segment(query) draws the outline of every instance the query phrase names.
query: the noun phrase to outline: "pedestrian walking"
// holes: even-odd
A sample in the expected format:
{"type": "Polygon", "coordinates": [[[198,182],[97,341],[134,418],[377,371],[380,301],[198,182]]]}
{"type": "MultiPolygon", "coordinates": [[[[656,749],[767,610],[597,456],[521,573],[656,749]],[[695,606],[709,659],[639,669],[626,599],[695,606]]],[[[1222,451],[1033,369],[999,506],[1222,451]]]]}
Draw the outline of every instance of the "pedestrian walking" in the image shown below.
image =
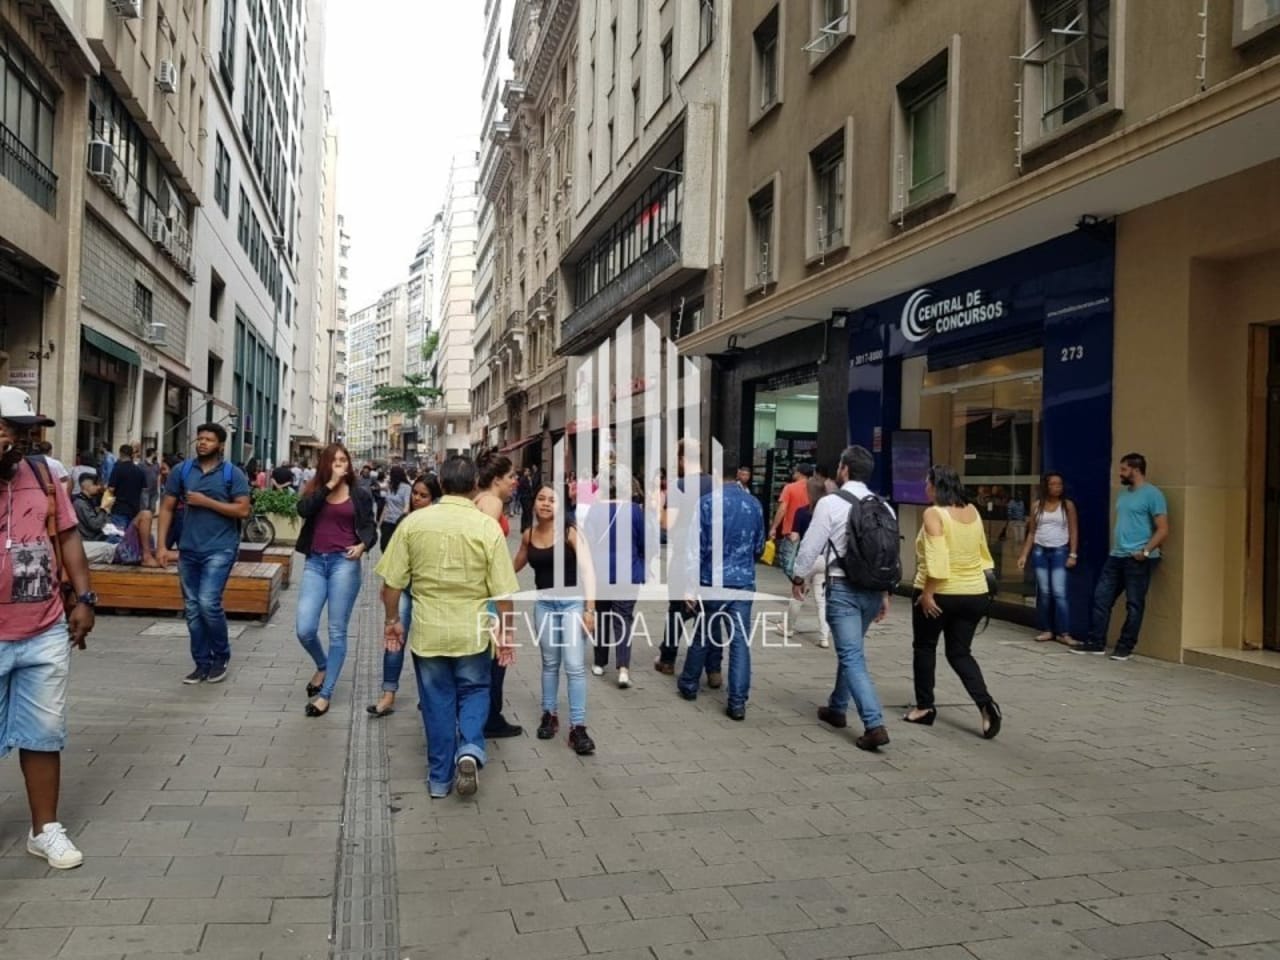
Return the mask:
{"type": "Polygon", "coordinates": [[[798,511],[809,503],[808,486],[809,479],[814,476],[814,466],[808,462],[795,465],[792,481],[783,487],[779,496],[777,509],[769,531],[769,538],[777,542],[776,564],[786,570],[792,563],[797,546],[788,536],[793,532],[795,517],[798,511]]]}
{"type": "Polygon", "coordinates": [[[596,481],[597,499],[589,511],[582,529],[583,539],[593,560],[597,595],[596,603],[598,631],[593,657],[592,675],[603,676],[609,664],[610,650],[614,651],[618,688],[627,689],[631,684],[629,672],[632,656],[632,633],[638,589],[645,581],[645,543],[657,531],[649,532],[643,505],[634,501],[634,477],[626,467],[614,465],[605,468],[596,481]]]}
{"type": "Polygon", "coordinates": [[[532,508],[534,525],[523,534],[513,567],[517,573],[527,565],[533,568],[538,596],[535,602],[535,632],[542,663],[541,698],[542,713],[536,737],[543,740],[554,739],[559,729],[558,704],[559,677],[562,665],[565,673],[570,723],[568,745],[579,755],[593,754],[596,746],[587,731],[586,649],[589,636],[594,632],[595,583],[589,554],[563,504],[563,499],[551,484],[545,484],[537,491],[532,508]]]}
{"type": "MultiPolygon", "coordinates": [[[[367,713],[376,718],[381,718],[393,712],[405,657],[405,647],[402,643],[395,651],[384,649],[382,694],[378,702],[366,707],[367,713]]],[[[408,513],[428,507],[439,501],[443,494],[438,481],[433,474],[422,474],[413,482],[408,513]]],[[[406,637],[411,629],[412,606],[410,593],[402,592],[399,613],[406,637]]]]}
{"type": "Polygon", "coordinates": [[[68,491],[69,495],[74,495],[75,489],[70,483],[70,473],[65,465],[54,456],[53,444],[45,440],[32,445],[32,452],[37,455],[42,456],[47,464],[55,481],[63,485],[68,491]]]}
{"type": "Polygon", "coordinates": [[[1110,660],[1121,662],[1128,661],[1137,645],[1145,613],[1146,599],[1152,577],[1159,565],[1162,545],[1169,535],[1168,505],[1164,494],[1146,479],[1147,461],[1140,453],[1130,453],[1121,459],[1119,477],[1122,488],[1116,499],[1116,515],[1112,548],[1095,588],[1089,638],[1072,646],[1071,653],[1104,655],[1112,608],[1122,594],[1126,597],[1126,616],[1110,660]]]}
{"type": "Polygon", "coordinates": [[[827,493],[825,483],[815,476],[808,481],[809,504],[797,511],[792,532],[789,537],[796,546],[796,552],[791,554],[790,568],[783,571],[792,582],[803,587],[801,597],[794,596],[789,605],[788,616],[785,626],[788,640],[798,628],[799,617],[806,597],[812,595],[816,605],[819,630],[818,646],[823,649],[830,647],[830,629],[826,616],[826,584],[825,557],[819,556],[807,569],[799,566],[798,557],[799,546],[811,525],[817,504],[827,493]]]}
{"type": "Polygon", "coordinates": [[[916,543],[916,572],[913,595],[913,670],[916,704],[903,718],[908,722],[932,726],[937,714],[934,696],[937,647],[940,635],[944,640],[945,657],[979,710],[982,720],[982,737],[992,739],[1001,731],[1002,711],[988,692],[980,667],[972,653],[972,643],[979,623],[988,612],[992,596],[987,577],[994,567],[980,513],[968,499],[959,476],[951,467],[936,465],[929,470],[925,492],[933,505],[926,509],[916,543]]]}
{"type": "Polygon", "coordinates": [[[819,708],[818,719],[838,729],[845,729],[850,702],[857,711],[865,731],[854,742],[860,749],[874,751],[890,742],[879,697],[866,660],[865,638],[871,624],[881,622],[890,610],[890,593],[901,577],[897,520],[892,509],[866,486],[874,470],[874,457],[866,448],[855,445],[844,449],[836,471],[837,493],[817,499],[812,518],[797,550],[792,596],[802,600],[810,585],[804,573],[821,567],[825,575],[825,616],[835,647],[838,663],[834,686],[826,706],[819,708]]]}
{"type": "Polygon", "coordinates": [[[764,512],[758,500],[736,483],[736,470],[718,486],[699,500],[695,536],[691,538],[685,559],[691,569],[687,579],[698,583],[699,619],[677,685],[682,698],[695,701],[710,646],[728,650],[728,687],[725,712],[731,720],[744,721],[750,686],[751,595],[755,593],[756,563],[765,545],[764,512]],[[721,524],[720,536],[716,538],[715,525],[721,524]]]}
{"type": "MultiPolygon", "coordinates": [[[[668,550],[668,574],[667,579],[668,607],[664,627],[664,636],[654,668],[660,673],[674,675],[682,637],[693,637],[688,624],[700,611],[691,599],[697,591],[697,569],[688,565],[690,542],[697,527],[700,499],[713,490],[712,477],[702,471],[700,443],[686,436],[677,443],[677,476],[674,488],[664,490],[663,506],[659,514],[661,528],[665,531],[668,550]]],[[[704,662],[708,686],[714,690],[722,686],[723,647],[713,645],[707,652],[704,662]]]]}
{"type": "Polygon", "coordinates": [[[25,849],[58,870],[79,867],[84,859],[58,818],[61,754],[67,739],[66,703],[72,645],[82,650],[94,623],[95,595],[91,592],[88,566],[77,530],[77,517],[66,491],[40,456],[34,456],[34,432],[55,422],[34,412],[29,395],[15,387],[0,387],[0,496],[3,500],[6,552],[0,566],[0,725],[0,758],[17,748],[31,819],[25,849]],[[70,583],[74,605],[68,610],[63,584],[70,583]]]}
{"type": "Polygon", "coordinates": [[[194,670],[182,680],[187,685],[225,681],[231,653],[222,595],[239,551],[241,522],[251,514],[250,489],[246,474],[223,458],[227,432],[219,423],[205,423],[196,428],[196,457],[171,470],[160,512],[157,558],[164,567],[177,561],[194,670]],[[171,551],[168,536],[179,500],[182,504],[182,521],[178,555],[171,551]]]}
{"type": "Polygon", "coordinates": [[[381,534],[380,547],[384,552],[399,522],[409,509],[412,489],[403,466],[397,465],[390,468],[387,495],[379,529],[381,534]]]}
{"type": "Polygon", "coordinates": [[[346,656],[348,625],[361,586],[362,556],[378,542],[372,500],[357,482],[350,456],[342,445],[334,443],[322,451],[316,477],[304,491],[297,508],[303,523],[295,549],[306,557],[295,620],[298,640],[317,668],[305,691],[311,700],[304,709],[308,718],[326,715],[346,656]],[[318,638],[321,612],[327,606],[328,650],[324,649],[318,638]]]}
{"type": "MultiPolygon", "coordinates": [[[[476,506],[498,524],[504,540],[510,533],[510,523],[505,513],[505,506],[515,494],[516,476],[511,460],[497,451],[490,451],[481,455],[476,462],[478,486],[475,497],[476,506]]],[[[523,727],[509,722],[503,715],[506,666],[496,658],[492,664],[491,690],[485,736],[494,739],[514,737],[523,735],[523,727]]]]}
{"type": "Polygon", "coordinates": [[[444,496],[430,509],[416,511],[405,518],[375,570],[384,579],[385,647],[393,652],[408,642],[415,669],[427,743],[429,796],[438,800],[455,788],[460,796],[470,796],[478,790],[478,774],[486,760],[484,725],[489,714],[491,662],[495,657],[506,666],[514,661],[515,648],[509,634],[513,594],[519,589],[505,539],[496,523],[475,506],[477,469],[469,459],[455,456],[446,461],[439,476],[444,496]],[[401,592],[411,592],[413,608],[411,629],[407,638],[399,614],[401,592]]]}
{"type": "Polygon", "coordinates": [[[530,529],[534,521],[534,511],[533,506],[535,491],[534,481],[532,471],[527,468],[520,475],[517,491],[517,495],[520,511],[520,525],[522,533],[530,529]]]}
{"type": "Polygon", "coordinates": [[[1035,572],[1037,621],[1041,632],[1034,638],[1040,642],[1055,640],[1070,646],[1075,642],[1071,635],[1068,589],[1068,571],[1077,566],[1078,516],[1075,503],[1065,495],[1065,478],[1058,472],[1049,472],[1042,477],[1038,496],[1027,524],[1028,528],[1018,560],[1018,570],[1024,570],[1030,557],[1035,572]]]}

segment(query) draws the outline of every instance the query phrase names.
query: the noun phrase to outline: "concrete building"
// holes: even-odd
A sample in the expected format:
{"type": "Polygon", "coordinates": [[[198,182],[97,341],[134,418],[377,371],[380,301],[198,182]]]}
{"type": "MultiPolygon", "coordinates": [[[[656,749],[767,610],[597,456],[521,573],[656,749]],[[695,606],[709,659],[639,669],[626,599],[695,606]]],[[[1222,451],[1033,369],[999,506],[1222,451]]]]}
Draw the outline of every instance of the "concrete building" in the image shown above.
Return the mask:
{"type": "Polygon", "coordinates": [[[299,188],[299,284],[292,358],[294,381],[290,399],[290,461],[314,460],[330,434],[330,413],[336,388],[329,374],[329,357],[336,326],[337,251],[336,246],[336,130],[329,94],[324,88],[325,12],[322,0],[309,0],[304,52],[303,112],[299,149],[301,165],[299,188]]]}
{"type": "Polygon", "coordinates": [[[716,431],[729,457],[754,465],[758,490],[769,500],[796,459],[831,463],[850,438],[881,454],[877,483],[900,503],[904,531],[917,527],[924,469],[933,461],[954,464],[983,508],[1006,616],[1025,615],[1034,589],[1015,564],[1028,509],[1042,471],[1061,470],[1082,516],[1081,564],[1073,573],[1073,629],[1086,631],[1088,594],[1108,551],[1116,459],[1137,449],[1169,498],[1172,534],[1150,594],[1141,653],[1241,670],[1280,659],[1249,650],[1280,647],[1280,262],[1280,7],[1258,0],[1183,5],[1101,0],[963,0],[925,5],[844,0],[735,0],[725,148],[734,165],[726,184],[723,316],[681,331],[684,350],[717,358],[710,391],[716,431]]]}
{"type": "MultiPolygon", "coordinates": [[[[619,3],[614,0],[583,0],[578,9],[576,62],[556,80],[566,90],[576,82],[572,172],[563,184],[571,199],[571,220],[562,231],[563,308],[557,349],[563,354],[585,354],[607,339],[624,319],[651,317],[671,339],[689,335],[718,311],[720,239],[725,153],[716,146],[723,142],[729,48],[727,6],[705,0],[674,0],[665,4],[619,3]]],[[[643,434],[643,423],[578,424],[570,418],[566,433],[630,431],[634,440],[643,434]]],[[[657,385],[637,385],[643,349],[636,349],[628,397],[657,385]]],[[[640,475],[650,474],[659,465],[636,462],[631,466],[640,475]]],[[[572,407],[580,384],[564,384],[572,407]]],[[[684,410],[678,412],[675,430],[683,429],[684,410]]],[[[552,16],[562,4],[550,4],[552,16]]],[[[643,324],[633,326],[637,338],[643,324]]]]}
{"type": "Polygon", "coordinates": [[[476,294],[475,360],[472,370],[471,444],[474,449],[503,442],[506,417],[498,416],[490,433],[490,351],[496,290],[495,286],[496,210],[484,187],[492,179],[502,153],[502,93],[511,76],[511,61],[504,43],[504,28],[511,24],[513,0],[485,0],[480,149],[480,188],[478,219],[476,294]]]}
{"type": "MultiPolygon", "coordinates": [[[[75,449],[85,451],[104,441],[115,447],[129,440],[167,451],[185,451],[193,417],[201,416],[197,401],[210,391],[209,369],[199,336],[204,322],[193,281],[201,268],[192,255],[192,235],[205,177],[206,73],[202,52],[210,40],[201,10],[175,0],[139,4],[89,0],[76,6],[83,32],[101,68],[88,88],[88,139],[82,185],[83,221],[80,236],[79,332],[69,331],[61,346],[69,354],[78,354],[78,384],[59,395],[75,399],[74,418],[64,411],[60,417],[62,430],[75,423],[75,449]]],[[[66,107],[80,109],[74,97],[66,107]]]]}
{"type": "MultiPolygon", "coordinates": [[[[340,214],[336,214],[336,283],[333,288],[335,300],[335,323],[329,360],[329,381],[333,386],[333,401],[330,413],[329,442],[346,442],[347,405],[349,388],[348,291],[347,287],[351,238],[345,229],[345,218],[340,214]]],[[[334,136],[327,143],[332,169],[337,169],[337,142],[334,136]]],[[[337,207],[335,194],[333,207],[337,207]]]]}
{"type": "Polygon", "coordinates": [[[457,153],[452,161],[436,246],[436,300],[437,346],[430,363],[431,382],[442,392],[422,412],[428,430],[428,458],[439,464],[451,454],[470,451],[470,431],[472,367],[474,357],[475,287],[478,199],[477,184],[479,159],[474,149],[457,153]]]}
{"type": "MultiPolygon", "coordinates": [[[[439,222],[438,216],[430,228],[424,231],[410,265],[407,286],[407,320],[405,377],[427,377],[430,365],[425,351],[429,349],[434,322],[435,298],[435,240],[439,222]]],[[[404,458],[410,462],[417,462],[422,450],[425,433],[420,415],[405,421],[401,431],[404,458]]]]}
{"type": "Polygon", "coordinates": [[[497,213],[496,284],[489,406],[491,424],[501,424],[494,443],[515,454],[516,462],[549,466],[552,439],[565,431],[565,358],[559,355],[561,325],[567,311],[559,267],[573,232],[574,105],[578,92],[577,2],[536,3],[519,0],[514,9],[509,50],[514,64],[514,77],[503,89],[504,116],[489,128],[503,149],[483,189],[497,213]]]}
{"type": "MultiPolygon", "coordinates": [[[[84,202],[89,87],[100,66],[82,31],[60,2],[22,3],[0,1],[0,68],[7,96],[0,99],[0,382],[28,390],[36,407],[54,418],[59,426],[49,436],[60,456],[69,460],[76,450],[79,410],[81,249],[84,202]]],[[[118,436],[101,430],[84,437],[85,444],[118,436]]]]}
{"type": "MultiPolygon", "coordinates": [[[[205,186],[195,261],[201,318],[192,341],[194,354],[207,359],[206,380],[211,394],[231,401],[235,414],[222,417],[232,430],[229,452],[236,461],[257,458],[278,463],[289,457],[290,402],[296,395],[293,348],[297,332],[302,177],[307,151],[303,144],[304,90],[309,72],[315,77],[319,66],[307,62],[323,48],[323,22],[317,23],[307,42],[309,5],[281,0],[216,0],[210,6],[209,57],[191,57],[208,76],[209,104],[203,142],[205,186]]],[[[322,123],[307,131],[313,137],[312,160],[317,162],[322,123]]],[[[308,365],[313,361],[308,334],[304,347],[308,365]]]]}
{"type": "Polygon", "coordinates": [[[353,459],[363,462],[372,459],[375,445],[373,400],[376,385],[374,371],[377,349],[377,304],[356,311],[350,314],[348,336],[348,378],[345,411],[345,443],[353,459]]]}

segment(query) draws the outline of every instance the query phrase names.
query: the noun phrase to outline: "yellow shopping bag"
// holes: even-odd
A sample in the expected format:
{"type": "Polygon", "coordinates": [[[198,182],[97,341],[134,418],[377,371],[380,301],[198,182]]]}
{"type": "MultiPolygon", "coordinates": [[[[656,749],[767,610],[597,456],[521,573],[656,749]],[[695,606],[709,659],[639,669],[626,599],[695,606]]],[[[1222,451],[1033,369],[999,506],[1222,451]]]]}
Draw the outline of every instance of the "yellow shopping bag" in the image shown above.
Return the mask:
{"type": "Polygon", "coordinates": [[[760,562],[771,567],[774,563],[776,554],[776,544],[774,540],[770,539],[766,542],[760,558],[760,562]]]}

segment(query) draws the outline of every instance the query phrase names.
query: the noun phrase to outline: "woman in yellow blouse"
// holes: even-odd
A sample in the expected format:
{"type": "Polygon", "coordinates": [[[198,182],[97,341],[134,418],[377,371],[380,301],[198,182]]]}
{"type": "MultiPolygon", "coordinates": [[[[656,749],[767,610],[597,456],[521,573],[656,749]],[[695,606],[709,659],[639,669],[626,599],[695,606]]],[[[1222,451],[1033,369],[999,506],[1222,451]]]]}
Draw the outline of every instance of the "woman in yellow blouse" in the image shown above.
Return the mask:
{"type": "Polygon", "coordinates": [[[913,668],[916,704],[904,717],[907,722],[932,725],[937,715],[934,698],[936,651],[940,635],[945,639],[945,657],[980,710],[983,737],[990,740],[998,734],[1003,719],[999,708],[987,690],[980,667],[970,651],[978,624],[987,613],[990,602],[986,572],[994,568],[979,510],[969,502],[957,473],[947,466],[934,466],[929,472],[926,490],[934,505],[926,509],[916,544],[917,567],[913,595],[913,668]]]}

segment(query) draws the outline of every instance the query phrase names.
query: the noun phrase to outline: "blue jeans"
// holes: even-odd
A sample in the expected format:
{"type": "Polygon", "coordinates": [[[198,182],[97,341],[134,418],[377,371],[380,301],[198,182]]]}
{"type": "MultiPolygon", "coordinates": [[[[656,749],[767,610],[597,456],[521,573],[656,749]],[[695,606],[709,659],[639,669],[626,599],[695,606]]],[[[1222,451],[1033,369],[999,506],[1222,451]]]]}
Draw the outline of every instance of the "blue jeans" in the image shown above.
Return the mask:
{"type": "MultiPolygon", "coordinates": [[[[677,661],[681,639],[687,635],[691,641],[698,622],[696,611],[693,617],[687,617],[684,600],[669,601],[665,624],[664,636],[660,649],[659,659],[661,663],[674,665],[677,661]]],[[[722,672],[723,649],[713,645],[708,649],[705,662],[705,670],[709,674],[722,672]]]]}
{"type": "Polygon", "coordinates": [[[560,668],[563,663],[566,676],[570,721],[571,726],[585,725],[587,692],[585,659],[586,645],[582,622],[584,603],[579,599],[539,598],[535,605],[535,627],[542,664],[542,711],[557,713],[560,668]]]}
{"type": "Polygon", "coordinates": [[[36,752],[57,753],[64,749],[66,741],[66,702],[71,654],[67,623],[61,619],[43,632],[22,640],[0,642],[0,758],[14,749],[36,752]]]}
{"type": "Polygon", "coordinates": [[[413,658],[427,743],[429,792],[442,797],[452,788],[458,758],[471,755],[481,767],[486,761],[484,728],[489,709],[489,696],[492,654],[485,651],[462,657],[433,656],[413,658]]]}
{"type": "Polygon", "coordinates": [[[1059,636],[1070,635],[1068,594],[1067,589],[1068,577],[1066,564],[1070,550],[1068,546],[1054,547],[1044,547],[1037,545],[1033,548],[1032,557],[1037,586],[1036,601],[1038,626],[1042,631],[1059,636]]]}
{"type": "Polygon", "coordinates": [[[729,655],[727,706],[735,709],[744,708],[749,696],[751,672],[749,643],[750,637],[751,600],[727,600],[705,603],[702,607],[703,615],[695,627],[695,632],[686,656],[684,668],[678,679],[678,687],[683,693],[696,695],[703,670],[711,652],[708,646],[718,646],[722,652],[727,646],[729,655]]]}
{"type": "Polygon", "coordinates": [[[1095,589],[1089,642],[1096,650],[1105,648],[1112,607],[1122,594],[1126,597],[1126,616],[1116,646],[1116,653],[1130,654],[1136,646],[1145,612],[1145,604],[1151,578],[1159,564],[1159,557],[1140,561],[1128,556],[1122,557],[1108,556],[1095,589]]]}
{"type": "Polygon", "coordinates": [[[402,592],[399,607],[399,614],[404,633],[404,643],[395,653],[384,650],[383,657],[383,676],[382,691],[387,692],[398,693],[400,676],[401,676],[407,648],[412,616],[412,601],[410,592],[406,590],[402,592]]]}
{"type": "Polygon", "coordinates": [[[197,668],[208,671],[220,669],[226,666],[231,656],[226,615],[222,603],[224,591],[237,555],[237,549],[226,549],[203,554],[184,549],[179,556],[179,577],[184,600],[184,611],[190,637],[191,656],[197,668]]]}
{"type": "Polygon", "coordinates": [[[348,624],[361,586],[361,561],[347,559],[344,554],[310,554],[305,562],[296,618],[296,630],[299,641],[314,663],[317,671],[324,671],[325,677],[319,695],[327,700],[331,698],[345,660],[348,624]],[[320,615],[326,603],[328,607],[328,630],[329,648],[327,654],[318,638],[320,615]]]}
{"type": "Polygon", "coordinates": [[[881,609],[883,593],[853,588],[843,576],[828,576],[826,583],[826,614],[838,662],[836,681],[828,705],[831,710],[845,714],[852,699],[866,730],[883,725],[882,708],[866,662],[864,643],[866,633],[881,609]]]}

